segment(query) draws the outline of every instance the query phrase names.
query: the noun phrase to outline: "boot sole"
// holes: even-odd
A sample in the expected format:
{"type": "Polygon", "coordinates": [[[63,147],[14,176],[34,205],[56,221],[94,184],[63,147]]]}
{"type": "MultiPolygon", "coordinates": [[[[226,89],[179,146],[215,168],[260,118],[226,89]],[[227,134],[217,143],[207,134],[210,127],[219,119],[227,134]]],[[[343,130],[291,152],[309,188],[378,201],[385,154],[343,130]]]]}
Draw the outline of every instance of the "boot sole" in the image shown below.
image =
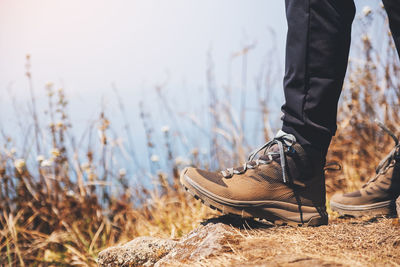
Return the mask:
{"type": "Polygon", "coordinates": [[[193,197],[212,209],[217,210],[223,214],[239,215],[243,218],[253,218],[264,219],[276,225],[307,226],[313,226],[328,225],[328,216],[322,216],[315,207],[303,206],[299,207],[299,205],[280,201],[236,201],[220,197],[202,188],[183,172],[180,177],[180,181],[185,190],[189,192],[193,197]]]}
{"type": "Polygon", "coordinates": [[[330,200],[330,206],[332,210],[337,212],[341,215],[348,215],[356,217],[367,216],[375,216],[392,215],[394,214],[395,200],[388,200],[371,204],[359,205],[349,205],[341,204],[330,200]]]}

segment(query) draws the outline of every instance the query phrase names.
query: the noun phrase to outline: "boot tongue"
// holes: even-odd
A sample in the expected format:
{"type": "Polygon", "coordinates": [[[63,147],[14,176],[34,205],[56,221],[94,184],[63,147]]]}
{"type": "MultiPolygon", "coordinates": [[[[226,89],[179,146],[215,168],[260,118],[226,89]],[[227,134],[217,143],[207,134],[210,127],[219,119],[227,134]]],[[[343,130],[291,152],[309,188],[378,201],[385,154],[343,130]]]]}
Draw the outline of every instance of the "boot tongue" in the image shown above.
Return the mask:
{"type": "Polygon", "coordinates": [[[288,151],[288,148],[291,148],[296,142],[295,136],[286,133],[281,130],[279,130],[274,139],[266,143],[262,146],[252,152],[249,156],[249,160],[241,167],[234,168],[230,168],[225,171],[223,171],[223,175],[227,177],[232,177],[233,174],[241,174],[245,172],[248,168],[252,168],[261,162],[257,160],[265,161],[265,164],[272,160],[280,164],[282,168],[283,181],[287,183],[285,167],[286,165],[285,155],[288,151]],[[255,160],[258,153],[263,151],[263,154],[255,160]]]}
{"type": "Polygon", "coordinates": [[[290,134],[287,133],[281,130],[279,130],[275,136],[275,139],[278,139],[284,136],[289,136],[287,135],[291,136],[292,140],[293,141],[291,141],[284,139],[283,139],[286,145],[290,146],[292,144],[297,142],[296,137],[294,135],[290,134]]]}
{"type": "Polygon", "coordinates": [[[283,136],[288,134],[282,130],[279,130],[275,136],[276,139],[282,137],[283,136]]]}

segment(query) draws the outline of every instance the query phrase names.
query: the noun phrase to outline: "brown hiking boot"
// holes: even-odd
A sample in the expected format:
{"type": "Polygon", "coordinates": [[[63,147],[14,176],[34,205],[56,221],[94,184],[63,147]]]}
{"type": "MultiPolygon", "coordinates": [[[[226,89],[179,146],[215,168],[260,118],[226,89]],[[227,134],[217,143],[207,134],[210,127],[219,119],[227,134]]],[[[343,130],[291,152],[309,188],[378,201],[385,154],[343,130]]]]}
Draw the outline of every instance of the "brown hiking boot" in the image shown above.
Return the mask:
{"type": "Polygon", "coordinates": [[[185,189],[195,197],[211,208],[217,209],[225,214],[233,214],[245,217],[253,217],[268,220],[276,224],[305,225],[321,225],[329,223],[325,205],[325,183],[323,167],[326,159],[320,154],[312,149],[305,149],[297,143],[294,136],[280,131],[275,138],[250,154],[248,161],[242,167],[228,169],[221,172],[213,172],[192,168],[187,168],[182,172],[180,180],[185,189]],[[263,149],[264,153],[256,160],[255,156],[263,149]]]}
{"type": "Polygon", "coordinates": [[[331,198],[330,203],[331,209],[338,212],[341,215],[350,215],[356,217],[366,215],[372,216],[389,215],[395,214],[395,201],[400,192],[400,147],[398,139],[389,129],[380,123],[378,125],[394,139],[396,145],[388,155],[381,161],[376,170],[376,174],[372,179],[362,186],[362,188],[354,192],[343,194],[336,194],[331,198]]]}

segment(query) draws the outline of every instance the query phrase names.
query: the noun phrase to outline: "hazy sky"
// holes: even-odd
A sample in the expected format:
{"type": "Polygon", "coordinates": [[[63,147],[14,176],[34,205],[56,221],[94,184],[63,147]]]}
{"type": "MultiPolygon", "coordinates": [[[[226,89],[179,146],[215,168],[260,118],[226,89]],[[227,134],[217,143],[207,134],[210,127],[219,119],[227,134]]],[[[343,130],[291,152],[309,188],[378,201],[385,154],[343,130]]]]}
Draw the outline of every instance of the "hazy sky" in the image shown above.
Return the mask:
{"type": "MultiPolygon", "coordinates": [[[[64,87],[71,102],[72,111],[81,119],[87,119],[97,111],[102,95],[106,98],[111,94],[111,84],[115,83],[128,106],[135,107],[145,92],[166,81],[170,90],[190,96],[196,95],[195,91],[205,86],[207,52],[211,51],[216,76],[217,86],[222,87],[228,82],[228,64],[233,53],[238,51],[244,46],[252,43],[256,44],[248,59],[248,86],[254,85],[254,79],[273,46],[276,68],[283,68],[286,30],[284,0],[102,0],[0,0],[0,119],[9,116],[9,93],[18,96],[22,104],[28,93],[28,85],[25,75],[25,55],[30,53],[32,61],[33,84],[39,101],[45,97],[44,84],[48,81],[53,81],[57,87],[64,87]]],[[[231,74],[232,86],[240,87],[241,62],[240,58],[233,61],[231,74]]],[[[379,3],[374,0],[357,1],[360,9],[364,4],[379,3]]],[[[279,83],[276,89],[276,95],[282,96],[282,90],[279,83]]],[[[283,69],[276,77],[282,79],[283,69]]],[[[276,102],[277,107],[282,104],[281,99],[276,102]]]]}
{"type": "Polygon", "coordinates": [[[257,47],[254,53],[254,63],[265,54],[266,47],[272,41],[268,29],[273,29],[277,35],[276,41],[282,49],[276,52],[283,58],[283,49],[286,27],[284,12],[284,1],[246,0],[115,0],[82,0],[0,0],[0,88],[7,87],[12,81],[14,90],[21,91],[27,90],[24,75],[25,54],[31,54],[34,79],[36,87],[42,87],[45,81],[63,82],[69,93],[100,92],[110,89],[110,83],[115,81],[122,90],[137,90],[163,82],[169,74],[171,84],[185,82],[194,86],[199,86],[204,82],[206,54],[211,47],[218,74],[224,75],[230,54],[237,51],[244,45],[257,40],[257,47]]]}
{"type": "MultiPolygon", "coordinates": [[[[238,51],[244,45],[254,42],[258,43],[249,60],[250,78],[263,61],[267,50],[273,44],[277,47],[276,54],[283,66],[286,28],[284,1],[267,0],[85,0],[0,0],[0,89],[9,88],[24,95],[27,89],[24,74],[25,56],[28,52],[32,57],[32,68],[36,90],[40,93],[45,82],[50,81],[63,84],[70,96],[85,98],[89,94],[102,93],[110,90],[110,83],[115,82],[121,91],[136,95],[169,78],[169,85],[178,87],[184,84],[186,88],[202,86],[204,82],[206,66],[206,53],[211,49],[215,64],[216,73],[220,84],[226,81],[227,64],[232,53],[238,51]],[[272,40],[271,30],[275,32],[277,38],[272,40]]],[[[361,1],[361,5],[379,1],[361,1]]],[[[0,97],[4,100],[4,90],[0,90],[0,97]]]]}

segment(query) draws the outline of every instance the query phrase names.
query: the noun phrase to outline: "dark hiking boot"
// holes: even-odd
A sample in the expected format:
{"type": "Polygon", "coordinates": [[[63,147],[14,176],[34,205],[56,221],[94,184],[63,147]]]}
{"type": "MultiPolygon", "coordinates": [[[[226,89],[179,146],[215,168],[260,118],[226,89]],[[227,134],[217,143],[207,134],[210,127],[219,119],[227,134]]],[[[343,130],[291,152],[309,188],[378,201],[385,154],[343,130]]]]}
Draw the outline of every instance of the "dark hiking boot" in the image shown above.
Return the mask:
{"type": "Polygon", "coordinates": [[[242,167],[229,169],[219,172],[211,172],[194,168],[187,168],[182,171],[180,180],[185,189],[195,197],[211,208],[216,209],[225,214],[233,214],[245,217],[251,217],[265,219],[279,225],[283,224],[298,225],[321,225],[329,223],[325,205],[325,183],[323,167],[325,162],[324,156],[313,149],[305,149],[297,143],[294,136],[280,131],[275,138],[250,154],[248,161],[242,167]],[[258,159],[254,159],[259,151],[265,151],[258,159]]]}
{"type": "Polygon", "coordinates": [[[382,129],[391,135],[394,140],[396,145],[392,150],[381,162],[377,167],[375,176],[358,190],[354,192],[342,194],[336,194],[331,198],[330,205],[332,210],[337,212],[341,215],[349,215],[357,217],[365,215],[371,216],[392,215],[395,213],[395,201],[400,192],[400,147],[398,139],[392,132],[383,125],[379,124],[382,129]]]}

